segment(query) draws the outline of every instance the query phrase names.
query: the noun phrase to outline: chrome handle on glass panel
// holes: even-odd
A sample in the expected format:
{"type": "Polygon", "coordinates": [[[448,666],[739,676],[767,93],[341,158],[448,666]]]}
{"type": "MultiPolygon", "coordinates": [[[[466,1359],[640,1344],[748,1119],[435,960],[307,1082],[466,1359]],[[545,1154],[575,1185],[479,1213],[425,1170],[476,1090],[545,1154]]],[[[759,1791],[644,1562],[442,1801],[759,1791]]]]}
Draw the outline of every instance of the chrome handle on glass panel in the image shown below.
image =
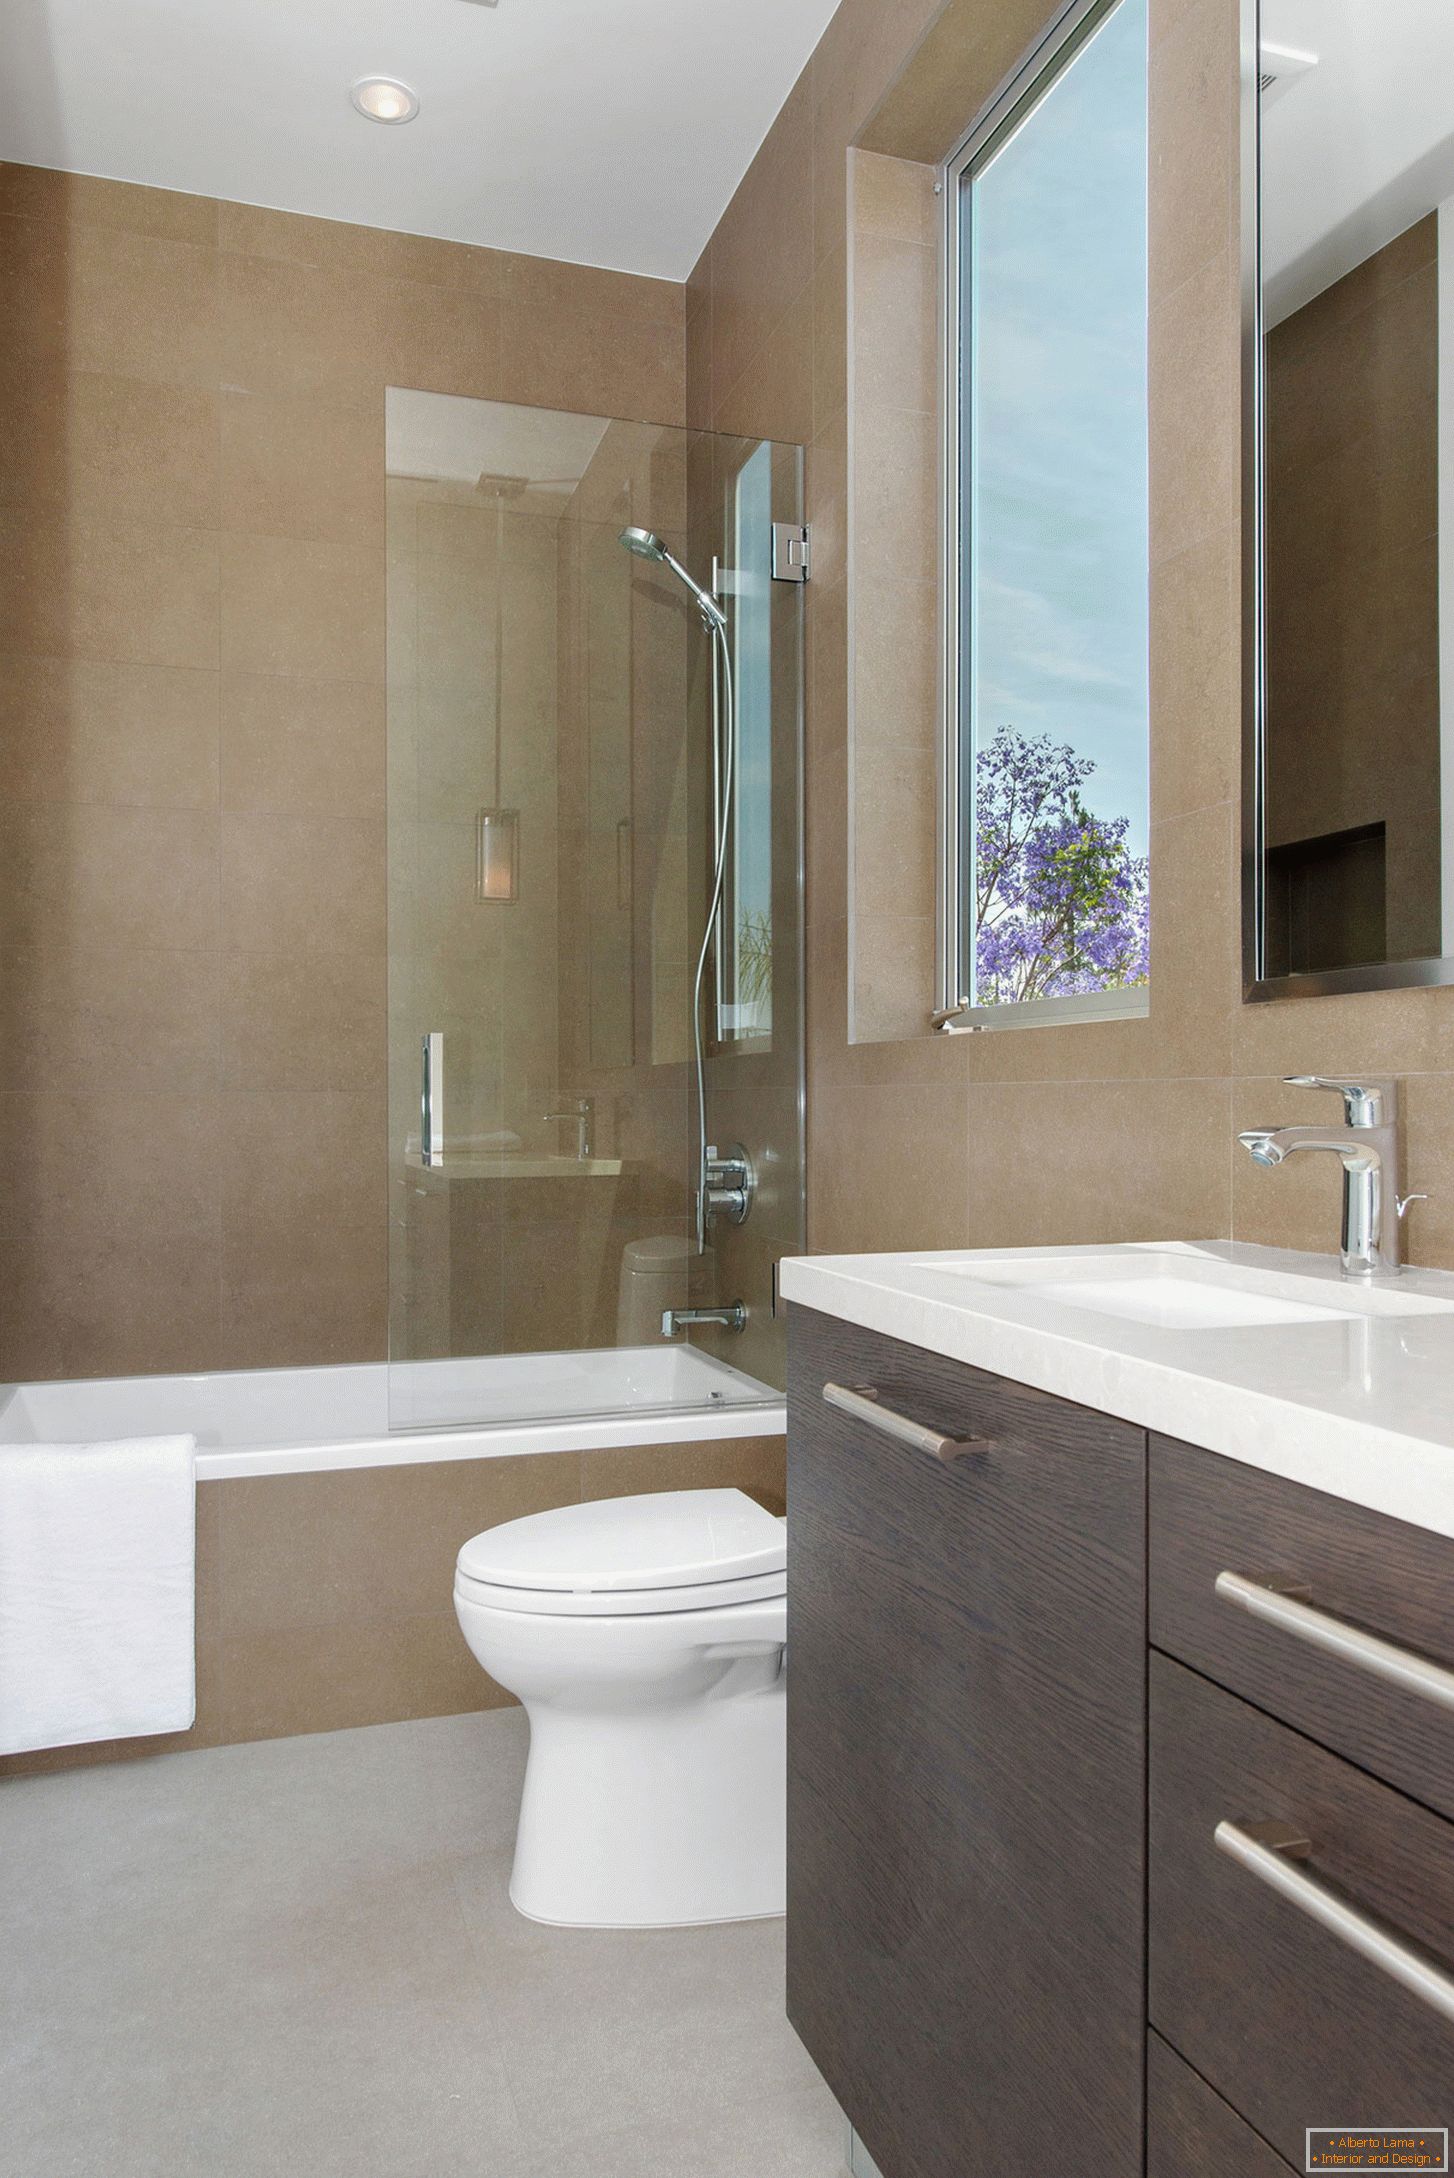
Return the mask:
{"type": "Polygon", "coordinates": [[[851,1388],[829,1382],[824,1385],[822,1397],[826,1403],[901,1443],[925,1453],[947,1464],[961,1457],[982,1454],[991,1449],[991,1440],[978,1438],[957,1440],[919,1424],[880,1403],[877,1390],[870,1386],[851,1388]]]}
{"type": "Polygon", "coordinates": [[[443,1164],[445,1147],[444,1038],[442,1032],[428,1032],[421,1038],[420,1147],[421,1163],[427,1166],[443,1164]]]}
{"type": "Polygon", "coordinates": [[[1310,1588],[1278,1574],[1248,1576],[1227,1569],[1219,1574],[1213,1587],[1216,1597],[1367,1673],[1454,1711],[1454,1671],[1383,1639],[1312,1605],[1310,1588]]]}
{"type": "Polygon", "coordinates": [[[1357,1907],[1296,1864],[1311,1857],[1312,1842],[1293,1825],[1282,1823],[1237,1823],[1223,1819],[1213,1832],[1216,1848],[1281,1897],[1448,2020],[1454,2023],[1454,1978],[1445,1967],[1408,1938],[1357,1907]]]}

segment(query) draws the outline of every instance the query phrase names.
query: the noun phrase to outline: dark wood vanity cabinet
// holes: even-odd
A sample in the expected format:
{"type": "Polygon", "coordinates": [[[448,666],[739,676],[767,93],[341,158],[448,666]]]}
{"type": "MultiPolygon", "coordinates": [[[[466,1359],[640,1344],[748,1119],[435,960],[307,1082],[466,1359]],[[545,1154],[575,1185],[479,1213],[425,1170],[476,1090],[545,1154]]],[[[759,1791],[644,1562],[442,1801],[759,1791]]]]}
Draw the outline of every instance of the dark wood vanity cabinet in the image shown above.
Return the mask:
{"type": "Polygon", "coordinates": [[[789,1751],[788,2001],[794,2023],[886,2178],[1036,2178],[1070,2169],[1080,2178],[1128,2178],[1142,2168],[1144,2032],[1145,1437],[1141,1430],[794,1306],[789,1389],[789,1751]],[[971,1446],[944,1459],[886,1432],[894,1414],[971,1446]],[[840,1412],[823,1398],[828,1383],[876,1392],[881,1423],[840,1412]]]}
{"type": "Polygon", "coordinates": [[[1288,2164],[1154,2031],[1148,2038],[1146,2178],[1287,2178],[1294,2166],[1288,2164]]]}
{"type": "Polygon", "coordinates": [[[1258,1587],[1282,1585],[1334,1622],[1371,1633],[1405,1657],[1425,1659],[1454,1675],[1454,1541],[1183,1443],[1153,1436],[1150,1443],[1150,1631],[1152,1644],[1452,1819],[1454,1815],[1454,1712],[1418,1688],[1370,1671],[1366,1661],[1237,1607],[1218,1589],[1221,1574],[1250,1575],[1258,1587]]]}
{"type": "Polygon", "coordinates": [[[1254,2129],[1300,2170],[1308,2128],[1394,2125],[1425,2127],[1454,2125],[1454,2027],[1430,2003],[1317,1919],[1315,1901],[1330,1897],[1380,1926],[1398,1950],[1454,1962],[1454,1825],[1172,1660],[1156,1653],[1151,1669],[1150,2017],[1153,2025],[1254,2129]],[[1273,1826],[1307,1841],[1289,1865],[1311,1904],[1285,1892],[1216,1845],[1220,1825],[1256,1835],[1273,1826]]]}
{"type": "Polygon", "coordinates": [[[1454,1541],[1199,1450],[796,1306],[789,1327],[789,2014],[886,2178],[1282,2178],[1304,2169],[1308,2128],[1454,2127],[1454,1541]]]}

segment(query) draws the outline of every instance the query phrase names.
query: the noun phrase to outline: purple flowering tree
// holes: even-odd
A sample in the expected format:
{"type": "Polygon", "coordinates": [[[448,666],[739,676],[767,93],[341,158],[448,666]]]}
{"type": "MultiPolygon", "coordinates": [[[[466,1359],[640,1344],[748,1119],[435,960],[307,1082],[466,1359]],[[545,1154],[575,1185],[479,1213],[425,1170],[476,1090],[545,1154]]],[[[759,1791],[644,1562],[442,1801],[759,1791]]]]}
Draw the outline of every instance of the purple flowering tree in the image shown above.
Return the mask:
{"type": "Polygon", "coordinates": [[[978,755],[976,766],[976,966],[979,1003],[999,1004],[1094,993],[1149,981],[1149,897],[1147,860],[1128,853],[1128,818],[1100,819],[1086,807],[1080,791],[1097,767],[1047,736],[1031,739],[1006,725],[978,755]]]}

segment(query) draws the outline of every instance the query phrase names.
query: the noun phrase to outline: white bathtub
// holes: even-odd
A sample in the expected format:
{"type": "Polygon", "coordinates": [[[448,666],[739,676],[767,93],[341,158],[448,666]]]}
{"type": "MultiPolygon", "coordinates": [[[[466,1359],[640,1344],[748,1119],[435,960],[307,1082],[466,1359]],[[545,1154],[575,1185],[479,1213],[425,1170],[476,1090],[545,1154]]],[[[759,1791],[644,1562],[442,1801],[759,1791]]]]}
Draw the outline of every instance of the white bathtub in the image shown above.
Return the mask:
{"type": "Polygon", "coordinates": [[[643,1348],[426,1362],[25,1384],[0,1388],[0,1443],[77,1442],[154,1434],[191,1433],[197,1438],[199,1480],[778,1434],[786,1428],[781,1394],[687,1345],[643,1348]]]}

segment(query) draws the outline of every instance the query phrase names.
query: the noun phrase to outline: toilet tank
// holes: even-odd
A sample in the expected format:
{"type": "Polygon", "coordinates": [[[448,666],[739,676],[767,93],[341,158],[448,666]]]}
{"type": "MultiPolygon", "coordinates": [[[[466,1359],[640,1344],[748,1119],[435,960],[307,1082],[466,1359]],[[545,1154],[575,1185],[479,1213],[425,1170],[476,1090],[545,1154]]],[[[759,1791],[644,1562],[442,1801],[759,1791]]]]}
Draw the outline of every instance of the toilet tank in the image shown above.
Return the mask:
{"type": "Polygon", "coordinates": [[[618,1299],[617,1343],[625,1347],[659,1343],[664,1310],[686,1305],[688,1294],[688,1265],[691,1247],[685,1237],[663,1235],[629,1241],[623,1250],[618,1299]]]}

